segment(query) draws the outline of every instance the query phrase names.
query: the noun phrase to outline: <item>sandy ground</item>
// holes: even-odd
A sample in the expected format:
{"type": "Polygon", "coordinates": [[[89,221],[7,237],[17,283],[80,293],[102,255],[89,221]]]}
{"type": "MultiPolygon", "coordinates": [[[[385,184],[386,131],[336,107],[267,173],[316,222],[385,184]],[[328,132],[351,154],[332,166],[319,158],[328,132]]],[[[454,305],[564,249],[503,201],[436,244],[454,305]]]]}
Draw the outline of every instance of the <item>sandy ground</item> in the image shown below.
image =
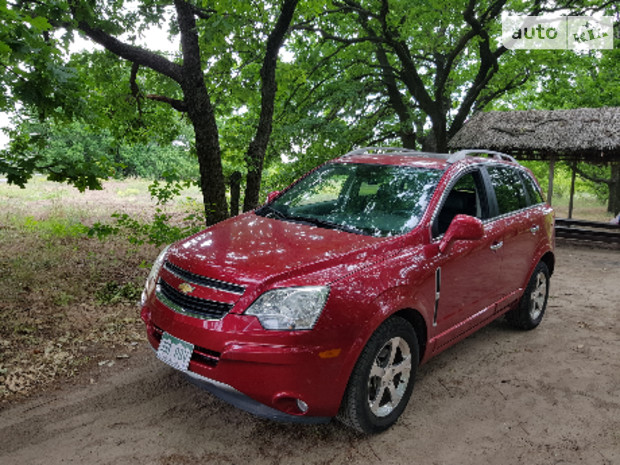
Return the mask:
{"type": "Polygon", "coordinates": [[[258,419],[228,405],[189,384],[183,377],[157,360],[147,347],[110,368],[104,366],[65,386],[0,411],[0,464],[256,464],[478,464],[620,464],[620,251],[599,250],[563,245],[558,248],[558,261],[547,316],[539,328],[531,332],[517,332],[499,320],[421,367],[412,399],[402,418],[391,430],[373,437],[358,436],[335,421],[321,427],[280,424],[258,419]]]}

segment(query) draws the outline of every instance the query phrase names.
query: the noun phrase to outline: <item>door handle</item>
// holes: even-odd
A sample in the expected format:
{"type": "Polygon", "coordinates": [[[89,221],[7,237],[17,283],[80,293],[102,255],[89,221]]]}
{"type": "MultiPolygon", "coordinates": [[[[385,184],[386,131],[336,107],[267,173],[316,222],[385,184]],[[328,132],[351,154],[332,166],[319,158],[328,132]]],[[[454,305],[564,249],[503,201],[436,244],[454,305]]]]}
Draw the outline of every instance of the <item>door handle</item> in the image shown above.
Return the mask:
{"type": "Polygon", "coordinates": [[[499,250],[503,245],[503,241],[498,242],[490,246],[490,249],[494,251],[499,250]]]}
{"type": "Polygon", "coordinates": [[[535,225],[530,228],[530,232],[534,235],[539,231],[540,227],[539,225],[535,225]]]}

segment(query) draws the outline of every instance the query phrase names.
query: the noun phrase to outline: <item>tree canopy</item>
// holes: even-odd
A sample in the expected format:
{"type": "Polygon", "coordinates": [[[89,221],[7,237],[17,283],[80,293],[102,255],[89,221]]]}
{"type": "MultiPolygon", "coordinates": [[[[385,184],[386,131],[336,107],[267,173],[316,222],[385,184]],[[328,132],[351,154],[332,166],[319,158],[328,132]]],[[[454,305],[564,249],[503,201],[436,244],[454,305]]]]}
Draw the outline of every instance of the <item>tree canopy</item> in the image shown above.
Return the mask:
{"type": "MultiPolygon", "coordinates": [[[[577,1],[439,0],[432,3],[406,0],[281,0],[277,2],[242,0],[49,0],[0,0],[0,76],[4,89],[0,102],[0,111],[20,111],[26,120],[47,120],[59,125],[77,121],[98,137],[111,137],[115,144],[170,144],[182,134],[197,160],[207,225],[227,217],[226,180],[235,170],[245,173],[244,210],[258,205],[264,171],[285,182],[301,172],[353,146],[393,144],[445,152],[448,141],[472,113],[494,105],[567,107],[568,102],[579,100],[593,106],[617,104],[617,50],[577,54],[571,51],[508,50],[500,43],[502,15],[559,12],[564,14],[619,13],[616,1],[577,1]],[[154,26],[179,39],[180,49],[172,53],[138,45],[139,35],[154,26]],[[68,46],[77,33],[105,49],[70,55],[68,46]]],[[[11,147],[0,156],[0,172],[8,174],[9,182],[24,182],[34,170],[47,171],[57,179],[73,182],[82,187],[94,187],[107,172],[94,162],[50,165],[36,155],[47,141],[32,131],[32,124],[19,124],[13,134],[11,147]]]]}

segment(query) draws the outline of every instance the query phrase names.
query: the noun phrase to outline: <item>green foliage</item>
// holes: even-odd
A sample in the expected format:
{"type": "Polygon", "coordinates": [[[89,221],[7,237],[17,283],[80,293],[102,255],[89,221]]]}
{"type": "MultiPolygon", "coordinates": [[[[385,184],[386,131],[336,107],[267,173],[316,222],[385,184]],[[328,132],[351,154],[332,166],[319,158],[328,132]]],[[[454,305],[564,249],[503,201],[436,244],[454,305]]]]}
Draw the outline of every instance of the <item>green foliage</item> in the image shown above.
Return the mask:
{"type": "Polygon", "coordinates": [[[155,180],[160,179],[166,180],[172,177],[178,180],[187,180],[185,184],[195,182],[199,176],[197,160],[184,146],[172,145],[162,147],[153,143],[148,144],[139,144],[123,146],[118,150],[115,159],[122,167],[118,173],[122,178],[131,176],[155,180]]]}
{"type": "Polygon", "coordinates": [[[179,196],[183,189],[187,189],[194,184],[191,180],[183,179],[179,177],[176,171],[165,171],[161,176],[164,182],[160,182],[157,178],[149,185],[149,191],[153,199],[156,199],[158,205],[162,205],[167,203],[179,196]]]}
{"type": "MultiPolygon", "coordinates": [[[[454,1],[366,0],[351,2],[300,1],[278,66],[274,124],[266,156],[261,196],[286,185],[307,170],[354,147],[366,145],[402,145],[407,136],[418,149],[436,132],[455,130],[471,111],[486,108],[568,108],[582,106],[620,105],[618,49],[591,53],[534,50],[505,52],[499,48],[500,13],[527,14],[533,7],[531,2],[454,1]],[[486,46],[498,61],[481,72],[486,46]],[[469,6],[481,29],[474,28],[464,13],[469,6]],[[433,105],[421,105],[426,95],[433,105]]],[[[178,82],[143,65],[137,68],[108,51],[89,51],[66,56],[67,47],[80,21],[114,36],[124,33],[124,42],[136,43],[142,31],[159,26],[164,34],[179,36],[179,26],[170,1],[155,0],[75,1],[53,0],[46,2],[0,2],[0,45],[2,92],[0,110],[11,110],[21,105],[29,121],[13,130],[11,146],[0,154],[0,173],[6,174],[9,182],[23,185],[34,172],[45,172],[51,179],[71,183],[81,190],[100,187],[100,180],[113,176],[139,176],[158,180],[152,187],[152,194],[164,203],[178,194],[180,188],[199,178],[193,132],[186,118],[166,103],[187,97],[178,82]],[[52,118],[47,128],[34,130],[34,119],[52,118]],[[61,126],[58,120],[80,121],[61,126]]],[[[274,25],[278,4],[248,0],[216,0],[190,3],[206,14],[196,15],[201,66],[217,122],[224,177],[236,171],[247,174],[246,155],[261,111],[261,66],[267,38],[274,25]]],[[[548,11],[575,3],[543,1],[535,4],[548,11]]],[[[183,62],[180,52],[157,52],[175,65],[183,62]]],[[[596,2],[579,2],[584,9],[597,8],[596,2]]],[[[609,13],[617,12],[617,6],[609,5],[609,13]]]]}
{"type": "Polygon", "coordinates": [[[113,305],[125,302],[135,302],[139,301],[142,290],[142,288],[131,282],[125,283],[119,283],[111,281],[106,283],[95,292],[95,298],[97,303],[104,305],[113,305]]]}
{"type": "Polygon", "coordinates": [[[110,138],[99,132],[94,133],[79,123],[55,124],[34,123],[26,119],[13,132],[13,138],[8,148],[0,153],[0,173],[6,173],[8,182],[23,186],[37,172],[45,172],[50,180],[72,184],[80,191],[101,188],[101,180],[113,175],[119,165],[111,159],[112,143],[110,138]]]}
{"type": "Polygon", "coordinates": [[[155,211],[152,221],[143,221],[124,213],[115,212],[111,216],[113,224],[97,222],[88,229],[88,235],[102,240],[112,235],[123,234],[131,244],[141,245],[145,243],[152,244],[158,247],[175,242],[204,228],[203,217],[199,206],[191,202],[186,203],[186,209],[185,216],[179,219],[163,210],[165,206],[180,195],[183,189],[191,186],[192,182],[180,180],[175,172],[164,174],[165,183],[155,180],[149,187],[150,196],[157,201],[158,206],[155,211]]]}
{"type": "Polygon", "coordinates": [[[111,235],[115,235],[121,233],[127,237],[128,241],[132,244],[140,245],[146,243],[158,246],[175,242],[202,229],[204,225],[201,215],[194,213],[187,214],[178,224],[172,224],[173,215],[164,212],[158,207],[154,216],[153,221],[141,221],[132,217],[126,213],[115,213],[111,215],[114,222],[112,225],[99,222],[95,223],[87,232],[90,237],[96,237],[102,240],[111,235]]]}
{"type": "MultiPolygon", "coordinates": [[[[554,177],[554,198],[561,199],[568,199],[570,195],[570,190],[572,175],[572,169],[570,164],[563,162],[558,162],[555,164],[554,177]]],[[[609,196],[609,190],[607,185],[590,181],[580,176],[576,176],[575,181],[575,191],[577,196],[590,197],[603,204],[609,196]]],[[[533,172],[540,184],[543,191],[548,192],[549,163],[542,161],[523,161],[520,163],[527,167],[533,172]]],[[[596,166],[584,163],[579,163],[578,167],[593,176],[603,178],[610,178],[610,168],[607,166],[596,166]]]]}
{"type": "Polygon", "coordinates": [[[67,34],[59,34],[59,39],[52,38],[50,33],[52,28],[51,22],[59,18],[55,12],[43,3],[37,3],[32,9],[23,10],[2,0],[0,4],[0,64],[0,81],[2,85],[2,94],[0,94],[0,111],[11,111],[15,109],[15,102],[35,108],[41,117],[71,117],[79,106],[81,91],[75,70],[65,64],[62,52],[67,44],[67,34]],[[58,108],[63,108],[63,112],[58,112],[58,108]]]}
{"type": "MultiPolygon", "coordinates": [[[[579,192],[587,192],[592,194],[601,202],[606,201],[609,197],[609,186],[604,183],[598,183],[577,175],[578,181],[576,181],[576,190],[579,192]]],[[[577,168],[594,178],[605,179],[611,179],[611,167],[608,165],[594,165],[586,163],[578,163],[577,168]]]]}
{"type": "Polygon", "coordinates": [[[75,69],[83,86],[89,90],[87,106],[79,116],[91,127],[106,131],[119,145],[137,145],[154,143],[161,146],[168,146],[181,135],[188,141],[193,135],[187,128],[187,122],[182,120],[176,111],[167,105],[150,101],[144,96],[143,88],[155,94],[183,99],[178,85],[146,68],[140,68],[136,78],[137,94],[132,91],[130,83],[131,65],[108,51],[95,51],[73,54],[67,64],[75,69]]]}
{"type": "Polygon", "coordinates": [[[47,174],[48,179],[71,184],[80,190],[101,188],[101,180],[111,177],[119,178],[131,176],[154,179],[160,178],[181,180],[198,178],[198,171],[196,159],[187,148],[188,144],[181,141],[163,147],[153,143],[120,144],[107,129],[96,128],[84,122],[76,121],[69,123],[54,123],[50,121],[41,123],[25,120],[13,132],[13,138],[7,150],[3,151],[0,160],[0,173],[7,173],[8,182],[22,186],[37,172],[47,174]]]}

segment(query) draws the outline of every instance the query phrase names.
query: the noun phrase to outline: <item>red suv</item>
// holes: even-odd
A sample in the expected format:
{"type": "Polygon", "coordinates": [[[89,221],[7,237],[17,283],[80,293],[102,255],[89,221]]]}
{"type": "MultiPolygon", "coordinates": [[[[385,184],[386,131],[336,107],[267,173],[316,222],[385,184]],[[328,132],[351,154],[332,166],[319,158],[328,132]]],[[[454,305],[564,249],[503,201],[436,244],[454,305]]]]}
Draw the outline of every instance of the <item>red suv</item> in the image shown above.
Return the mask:
{"type": "Polygon", "coordinates": [[[503,314],[517,328],[533,329],[544,316],[554,264],[554,216],[531,172],[507,155],[488,151],[463,151],[453,154],[424,153],[394,148],[368,148],[356,150],[316,168],[283,191],[270,194],[265,206],[222,222],[163,250],[148,278],[142,300],[142,315],[150,342],[160,359],[188,375],[190,379],[228,402],[263,417],[280,420],[319,423],[335,416],[361,432],[374,433],[390,427],[404,411],[413,388],[416,367],[503,314]]]}

